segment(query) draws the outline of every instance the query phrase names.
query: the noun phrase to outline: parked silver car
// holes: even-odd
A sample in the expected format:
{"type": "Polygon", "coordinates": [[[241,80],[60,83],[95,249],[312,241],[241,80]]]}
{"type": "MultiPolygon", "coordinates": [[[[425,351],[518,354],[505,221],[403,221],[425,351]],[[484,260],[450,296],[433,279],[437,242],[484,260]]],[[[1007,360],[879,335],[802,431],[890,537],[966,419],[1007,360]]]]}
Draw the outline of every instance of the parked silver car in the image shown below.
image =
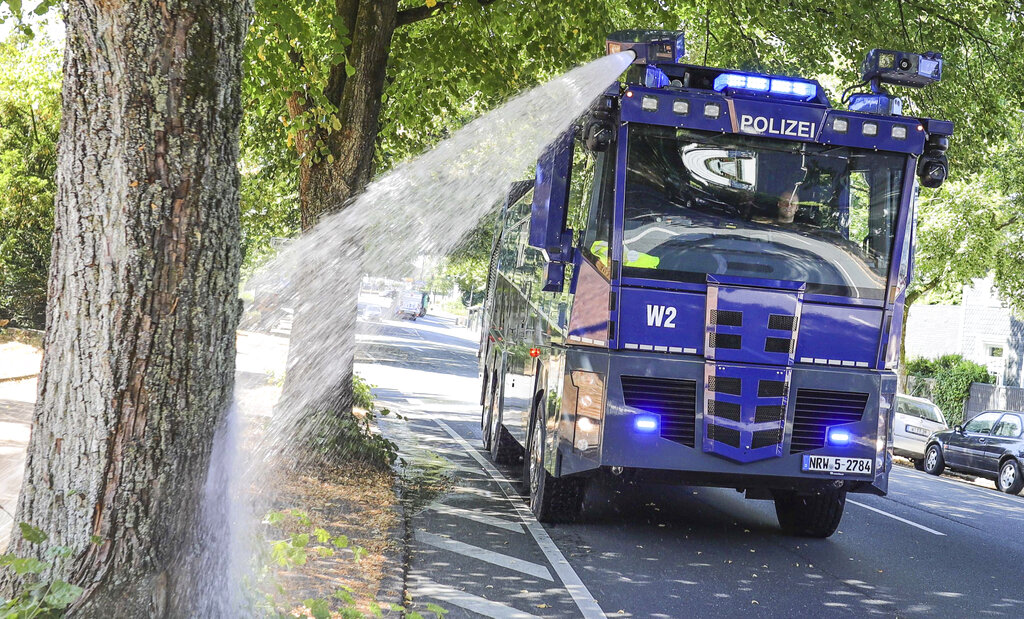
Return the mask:
{"type": "Polygon", "coordinates": [[[940,409],[933,403],[925,399],[900,394],[895,397],[895,410],[893,420],[893,454],[911,459],[918,470],[923,470],[923,463],[925,448],[929,437],[935,432],[946,429],[948,425],[940,409]]]}

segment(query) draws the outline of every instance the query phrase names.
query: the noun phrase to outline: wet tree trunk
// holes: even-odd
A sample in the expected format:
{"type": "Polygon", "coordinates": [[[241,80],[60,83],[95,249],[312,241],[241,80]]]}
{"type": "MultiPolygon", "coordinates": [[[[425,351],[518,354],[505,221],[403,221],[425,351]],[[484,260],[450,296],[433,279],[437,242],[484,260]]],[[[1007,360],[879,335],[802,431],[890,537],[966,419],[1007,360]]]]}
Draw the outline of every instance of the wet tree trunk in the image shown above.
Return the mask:
{"type": "Polygon", "coordinates": [[[240,264],[237,161],[242,47],[250,9],[249,0],[135,0],[127,2],[70,1],[66,7],[67,45],[64,63],[63,114],[58,157],[56,212],[43,366],[17,519],[41,528],[50,538],[40,547],[13,540],[13,551],[43,557],[54,544],[71,547],[73,555],[50,574],[86,588],[72,610],[76,617],[191,616],[188,568],[216,428],[223,422],[233,383],[238,274],[240,264]]]}
{"type": "MultiPolygon", "coordinates": [[[[324,216],[339,210],[368,184],[373,174],[373,161],[391,40],[397,24],[397,0],[336,0],[336,9],[352,38],[348,56],[356,71],[349,77],[343,64],[333,67],[325,90],[326,98],[338,108],[341,130],[329,130],[323,126],[297,135],[296,147],[300,156],[299,190],[302,231],[309,231],[324,216]]],[[[294,291],[301,301],[297,304],[283,402],[300,403],[309,408],[308,415],[315,418],[325,415],[351,417],[352,362],[353,352],[350,345],[335,354],[346,356],[344,363],[333,363],[341,370],[329,378],[336,383],[328,397],[319,402],[306,402],[302,387],[310,378],[303,374],[320,369],[304,355],[324,341],[336,341],[338,332],[354,336],[360,269],[354,265],[331,276],[329,283],[319,278],[314,284],[347,289],[348,295],[331,294],[331,298],[345,300],[345,305],[326,310],[316,307],[316,299],[325,297],[314,290],[294,291]]],[[[296,117],[305,111],[297,94],[289,101],[289,111],[296,117]]],[[[351,237],[348,242],[357,246],[363,240],[351,237]]],[[[349,427],[343,419],[340,427],[349,427]]]]}

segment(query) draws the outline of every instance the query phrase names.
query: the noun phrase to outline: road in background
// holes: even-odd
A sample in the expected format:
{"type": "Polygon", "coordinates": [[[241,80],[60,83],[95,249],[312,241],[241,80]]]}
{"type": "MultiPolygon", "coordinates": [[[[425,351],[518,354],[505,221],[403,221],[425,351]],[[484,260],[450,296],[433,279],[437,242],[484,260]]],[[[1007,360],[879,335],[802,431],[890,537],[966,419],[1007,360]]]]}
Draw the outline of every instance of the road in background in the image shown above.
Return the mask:
{"type": "Polygon", "coordinates": [[[543,540],[529,533],[531,521],[518,494],[518,468],[495,469],[480,447],[476,334],[455,326],[454,319],[429,315],[415,322],[382,322],[373,333],[362,333],[356,370],[376,386],[383,404],[409,413],[407,422],[389,422],[386,430],[398,440],[405,456],[450,476],[451,491],[414,508],[410,590],[420,610],[429,600],[450,609],[449,617],[593,616],[594,603],[609,616],[677,617],[682,616],[865,616],[1024,616],[1024,585],[1020,580],[1024,554],[1024,498],[900,467],[893,468],[889,496],[850,495],[840,530],[827,541],[789,537],[780,532],[771,501],[749,501],[733,490],[671,486],[637,486],[610,480],[588,491],[584,523],[541,527],[556,552],[545,552],[543,540]]]}

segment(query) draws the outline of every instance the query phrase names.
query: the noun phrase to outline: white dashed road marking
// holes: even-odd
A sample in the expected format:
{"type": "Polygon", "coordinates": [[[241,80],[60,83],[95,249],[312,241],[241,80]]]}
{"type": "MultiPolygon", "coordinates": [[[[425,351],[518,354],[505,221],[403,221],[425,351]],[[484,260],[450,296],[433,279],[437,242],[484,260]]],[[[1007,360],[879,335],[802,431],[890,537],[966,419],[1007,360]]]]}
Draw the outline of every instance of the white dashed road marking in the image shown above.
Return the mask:
{"type": "Polygon", "coordinates": [[[457,442],[496,481],[504,494],[516,510],[528,530],[559,577],[584,617],[588,619],[603,619],[607,616],[568,562],[515,490],[502,474],[460,435],[443,421],[437,419],[433,420],[457,442]]]}
{"type": "Polygon", "coordinates": [[[491,526],[501,528],[513,532],[522,534],[524,531],[519,523],[509,521],[504,519],[480,513],[476,511],[462,508],[455,507],[439,503],[434,503],[427,506],[427,508],[442,514],[460,517],[491,526]]]}
{"type": "Polygon", "coordinates": [[[544,566],[475,546],[453,539],[417,529],[414,534],[416,540],[434,547],[456,553],[503,567],[525,574],[550,581],[553,581],[550,571],[544,566]]]}
{"type": "Polygon", "coordinates": [[[896,520],[938,536],[945,536],[946,534],[917,523],[911,521],[859,502],[847,499],[846,503],[851,503],[882,515],[896,520]]]}
{"type": "Polygon", "coordinates": [[[448,603],[494,619],[537,619],[536,616],[496,602],[458,590],[454,588],[439,584],[424,578],[410,576],[414,596],[422,596],[441,600],[448,603]]]}

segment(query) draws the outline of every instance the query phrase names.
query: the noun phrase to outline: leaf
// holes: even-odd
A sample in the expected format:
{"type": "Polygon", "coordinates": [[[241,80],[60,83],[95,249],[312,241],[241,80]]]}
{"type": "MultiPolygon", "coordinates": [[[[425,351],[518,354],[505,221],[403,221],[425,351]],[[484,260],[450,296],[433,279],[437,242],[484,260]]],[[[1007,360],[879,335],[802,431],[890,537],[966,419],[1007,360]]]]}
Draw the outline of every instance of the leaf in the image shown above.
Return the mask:
{"type": "Polygon", "coordinates": [[[297,534],[292,536],[291,541],[292,545],[299,548],[305,548],[309,543],[309,534],[304,533],[302,534],[297,534]]]}
{"type": "Polygon", "coordinates": [[[311,598],[304,600],[303,604],[307,607],[314,619],[330,619],[330,611],[327,601],[322,599],[313,599],[311,598]]]}
{"type": "Polygon", "coordinates": [[[437,0],[425,0],[425,5],[429,8],[434,8],[437,4],[437,0]]]}
{"type": "Polygon", "coordinates": [[[48,593],[43,600],[46,604],[55,609],[64,609],[78,599],[84,591],[81,587],[76,586],[61,580],[53,581],[48,593]]]}
{"type": "Polygon", "coordinates": [[[23,538],[30,543],[37,544],[45,542],[48,538],[46,534],[41,530],[25,522],[20,522],[19,527],[23,538]]]}
{"type": "Polygon", "coordinates": [[[38,574],[50,567],[50,564],[34,558],[29,557],[27,558],[16,558],[10,561],[9,565],[18,575],[33,574],[38,574]]]}
{"type": "Polygon", "coordinates": [[[435,614],[439,619],[448,613],[448,610],[436,604],[432,603],[427,603],[427,609],[435,614]]]}
{"type": "Polygon", "coordinates": [[[331,536],[325,529],[321,528],[316,528],[313,532],[313,534],[319,543],[325,543],[329,540],[331,536]]]}
{"type": "Polygon", "coordinates": [[[352,77],[356,72],[356,68],[352,65],[346,62],[346,68],[345,66],[346,74],[348,77],[352,77]]]}
{"type": "Polygon", "coordinates": [[[101,536],[97,535],[93,535],[91,536],[90,537],[90,542],[94,544],[101,544],[104,542],[104,538],[101,536]]]}
{"type": "Polygon", "coordinates": [[[341,535],[333,538],[332,543],[338,548],[343,549],[349,547],[349,540],[346,535],[341,535]]]}

